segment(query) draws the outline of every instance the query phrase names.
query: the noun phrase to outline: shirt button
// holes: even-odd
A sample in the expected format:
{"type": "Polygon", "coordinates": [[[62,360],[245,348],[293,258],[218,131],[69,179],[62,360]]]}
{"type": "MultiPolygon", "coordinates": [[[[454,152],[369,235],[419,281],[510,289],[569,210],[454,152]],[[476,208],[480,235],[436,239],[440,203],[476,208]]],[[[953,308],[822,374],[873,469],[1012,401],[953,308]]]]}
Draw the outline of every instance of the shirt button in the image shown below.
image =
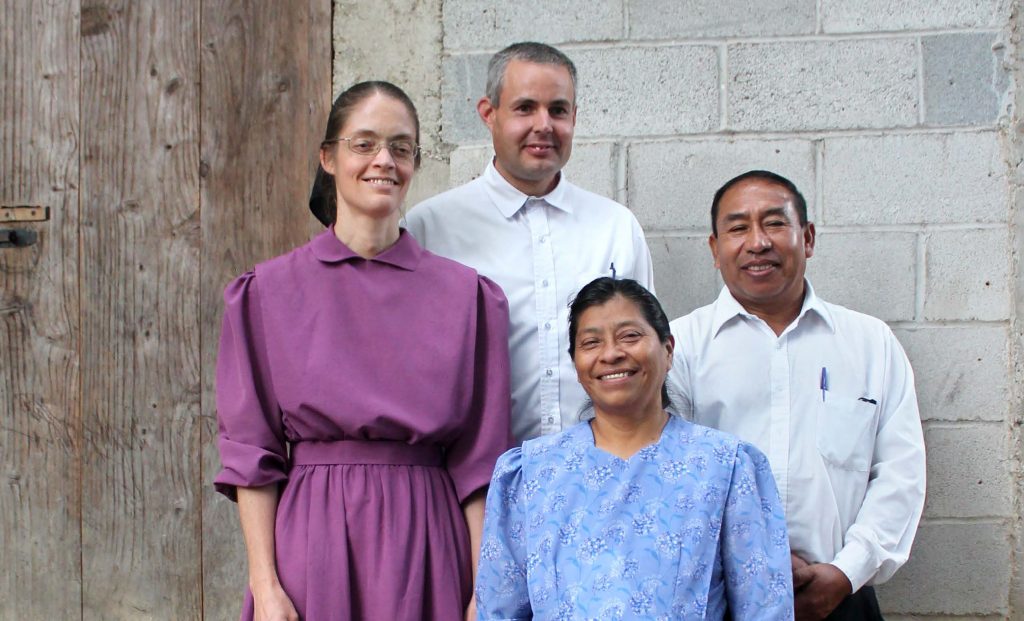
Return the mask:
{"type": "Polygon", "coordinates": [[[554,420],[554,418],[550,416],[549,416],[547,420],[547,421],[549,424],[553,424],[554,420]]]}
{"type": "Polygon", "coordinates": [[[546,322],[544,325],[544,326],[546,330],[550,330],[551,328],[551,324],[550,322],[546,322]]]}
{"type": "Polygon", "coordinates": [[[548,376],[552,376],[553,374],[553,373],[552,369],[548,368],[550,369],[546,369],[545,374],[548,376]]]}
{"type": "Polygon", "coordinates": [[[546,279],[545,278],[542,282],[542,286],[545,287],[546,287],[549,285],[549,281],[546,279]]]}
{"type": "Polygon", "coordinates": [[[547,241],[548,237],[549,236],[545,234],[540,237],[539,240],[541,243],[545,243],[547,241]]]}

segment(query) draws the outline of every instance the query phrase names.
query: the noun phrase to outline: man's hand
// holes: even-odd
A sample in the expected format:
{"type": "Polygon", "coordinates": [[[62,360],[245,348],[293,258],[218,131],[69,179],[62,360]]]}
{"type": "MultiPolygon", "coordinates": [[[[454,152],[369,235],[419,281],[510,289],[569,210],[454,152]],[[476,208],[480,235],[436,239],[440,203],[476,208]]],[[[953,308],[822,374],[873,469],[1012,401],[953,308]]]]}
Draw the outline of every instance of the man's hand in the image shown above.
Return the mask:
{"type": "Polygon", "coordinates": [[[796,621],[820,621],[833,611],[845,597],[852,593],[852,585],[844,573],[833,565],[825,563],[806,564],[802,567],[797,568],[798,557],[792,557],[794,567],[793,580],[795,599],[795,613],[796,621]]]}

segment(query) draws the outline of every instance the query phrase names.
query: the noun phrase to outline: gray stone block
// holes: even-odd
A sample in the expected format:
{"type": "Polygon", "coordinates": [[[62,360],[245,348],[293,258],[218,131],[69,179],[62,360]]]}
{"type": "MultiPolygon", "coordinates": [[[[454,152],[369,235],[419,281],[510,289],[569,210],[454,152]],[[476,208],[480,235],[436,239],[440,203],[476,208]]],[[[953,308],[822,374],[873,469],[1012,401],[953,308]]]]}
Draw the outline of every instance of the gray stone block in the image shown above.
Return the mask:
{"type": "Polygon", "coordinates": [[[719,125],[718,57],[716,48],[708,46],[661,46],[651,47],[581,50],[572,54],[579,73],[579,106],[576,136],[598,136],[682,134],[717,130],[719,125]]]}
{"type": "Polygon", "coordinates": [[[928,480],[925,516],[931,518],[960,518],[1013,517],[1012,480],[1010,474],[1007,429],[1004,424],[982,424],[968,427],[934,427],[925,431],[928,463],[928,480]]]}
{"type": "Polygon", "coordinates": [[[910,320],[914,318],[915,294],[916,234],[905,232],[855,232],[819,231],[815,254],[808,261],[808,275],[817,293],[825,300],[889,321],[910,320]]]}
{"type": "Polygon", "coordinates": [[[759,2],[750,2],[735,0],[678,0],[671,2],[660,0],[628,0],[629,30],[630,37],[636,39],[664,39],[814,34],[816,27],[816,0],[766,0],[759,2]]]}
{"type": "Polygon", "coordinates": [[[710,234],[710,207],[714,194],[720,186],[734,176],[752,169],[767,169],[790,178],[805,195],[812,218],[815,189],[814,173],[815,161],[813,142],[801,140],[721,140],[633,143],[628,149],[627,170],[628,203],[648,232],[659,229],[696,229],[705,235],[710,234]]]}
{"type": "Polygon", "coordinates": [[[728,46],[728,100],[727,127],[740,130],[796,130],[886,128],[916,125],[918,118],[917,50],[912,39],[864,39],[846,40],[739,44],[728,46]]]}
{"type": "Polygon", "coordinates": [[[486,84],[486,69],[490,54],[472,54],[468,55],[453,55],[442,62],[442,125],[441,134],[444,142],[458,144],[470,141],[489,141],[490,135],[486,126],[477,114],[476,103],[484,96],[486,84]]]}
{"type": "Polygon", "coordinates": [[[1000,60],[993,51],[992,47],[997,37],[997,33],[960,33],[922,37],[924,111],[926,125],[994,125],[998,116],[1003,96],[1008,86],[1007,74],[999,68],[1000,60]]]}
{"type": "MultiPolygon", "coordinates": [[[[574,143],[572,155],[564,170],[567,177],[574,184],[606,197],[615,198],[615,143],[606,142],[598,143],[574,143]]],[[[480,176],[494,152],[491,146],[457,148],[451,155],[451,170],[450,183],[452,188],[480,176]]]]}
{"type": "Polygon", "coordinates": [[[648,243],[653,259],[657,295],[666,313],[670,320],[684,315],[701,306],[711,303],[717,296],[721,287],[708,245],[706,236],[698,236],[670,237],[648,236],[648,243]]]}
{"type": "Polygon", "coordinates": [[[892,31],[949,28],[977,28],[996,27],[1002,25],[1003,3],[999,0],[821,0],[821,20],[824,33],[892,31]]]}
{"type": "Polygon", "coordinates": [[[1000,421],[1006,418],[1009,404],[1008,339],[1007,328],[999,326],[971,326],[967,327],[921,327],[894,330],[905,350],[915,371],[916,385],[922,419],[948,421],[961,420],[1000,421]]]}
{"type": "Polygon", "coordinates": [[[822,171],[822,222],[830,225],[995,222],[1004,221],[1006,216],[1007,168],[1000,150],[999,137],[995,132],[840,137],[824,139],[822,171]]]}
{"type": "Polygon", "coordinates": [[[613,40],[622,38],[624,21],[622,3],[617,0],[528,0],[512,3],[494,2],[490,0],[448,0],[443,3],[444,44],[448,50],[473,49],[499,49],[518,41],[541,41],[550,43],[613,40]]]}
{"type": "Polygon", "coordinates": [[[927,615],[1006,615],[1011,570],[1009,530],[1003,522],[976,522],[968,523],[925,524],[919,528],[910,559],[891,581],[881,586],[878,590],[881,607],[884,613],[927,615]]]}
{"type": "Polygon", "coordinates": [[[944,231],[928,233],[926,240],[926,284],[924,315],[926,320],[1007,320],[1010,312],[1008,230],[994,229],[944,231]]]}

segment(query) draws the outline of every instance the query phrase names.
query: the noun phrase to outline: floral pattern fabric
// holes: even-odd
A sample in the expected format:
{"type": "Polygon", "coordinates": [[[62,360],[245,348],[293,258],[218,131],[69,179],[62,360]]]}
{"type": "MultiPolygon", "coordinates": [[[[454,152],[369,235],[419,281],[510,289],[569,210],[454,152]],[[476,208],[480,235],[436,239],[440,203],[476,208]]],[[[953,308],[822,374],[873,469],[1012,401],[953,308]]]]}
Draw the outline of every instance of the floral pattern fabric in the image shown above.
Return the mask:
{"type": "Polygon", "coordinates": [[[613,621],[631,619],[684,620],[787,620],[793,617],[790,557],[784,516],[768,462],[756,448],[723,433],[672,416],[658,441],[624,460],[595,447],[589,423],[581,423],[560,434],[536,439],[506,453],[498,461],[489,490],[476,591],[478,615],[482,621],[532,619],[613,621]]]}

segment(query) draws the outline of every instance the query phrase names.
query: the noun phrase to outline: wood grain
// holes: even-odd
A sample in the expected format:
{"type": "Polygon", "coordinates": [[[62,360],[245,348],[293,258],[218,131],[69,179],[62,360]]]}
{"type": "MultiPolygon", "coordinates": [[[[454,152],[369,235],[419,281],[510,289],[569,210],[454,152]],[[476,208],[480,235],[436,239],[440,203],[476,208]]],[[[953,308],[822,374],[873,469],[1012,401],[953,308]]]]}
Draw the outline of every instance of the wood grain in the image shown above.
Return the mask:
{"type": "Polygon", "coordinates": [[[81,604],[79,460],[81,447],[80,439],[78,289],[78,144],[79,39],[76,2],[0,2],[0,159],[0,203],[50,205],[51,221],[17,224],[40,233],[36,246],[0,249],[0,413],[0,552],[4,569],[0,573],[0,619],[62,619],[79,617],[81,604]]]}
{"type": "Polygon", "coordinates": [[[220,330],[223,287],[233,278],[259,262],[306,242],[315,222],[306,205],[331,99],[331,0],[295,0],[284,10],[262,2],[204,2],[203,9],[202,74],[202,143],[201,186],[203,250],[202,295],[203,393],[203,523],[204,611],[207,619],[236,619],[248,575],[235,505],[213,492],[210,484],[220,467],[216,446],[214,367],[220,330]]]}
{"type": "Polygon", "coordinates": [[[83,470],[82,482],[83,619],[196,619],[201,617],[199,416],[200,412],[199,275],[200,248],[199,207],[199,0],[109,1],[82,1],[82,162],[81,166],[82,338],[83,470]]]}

